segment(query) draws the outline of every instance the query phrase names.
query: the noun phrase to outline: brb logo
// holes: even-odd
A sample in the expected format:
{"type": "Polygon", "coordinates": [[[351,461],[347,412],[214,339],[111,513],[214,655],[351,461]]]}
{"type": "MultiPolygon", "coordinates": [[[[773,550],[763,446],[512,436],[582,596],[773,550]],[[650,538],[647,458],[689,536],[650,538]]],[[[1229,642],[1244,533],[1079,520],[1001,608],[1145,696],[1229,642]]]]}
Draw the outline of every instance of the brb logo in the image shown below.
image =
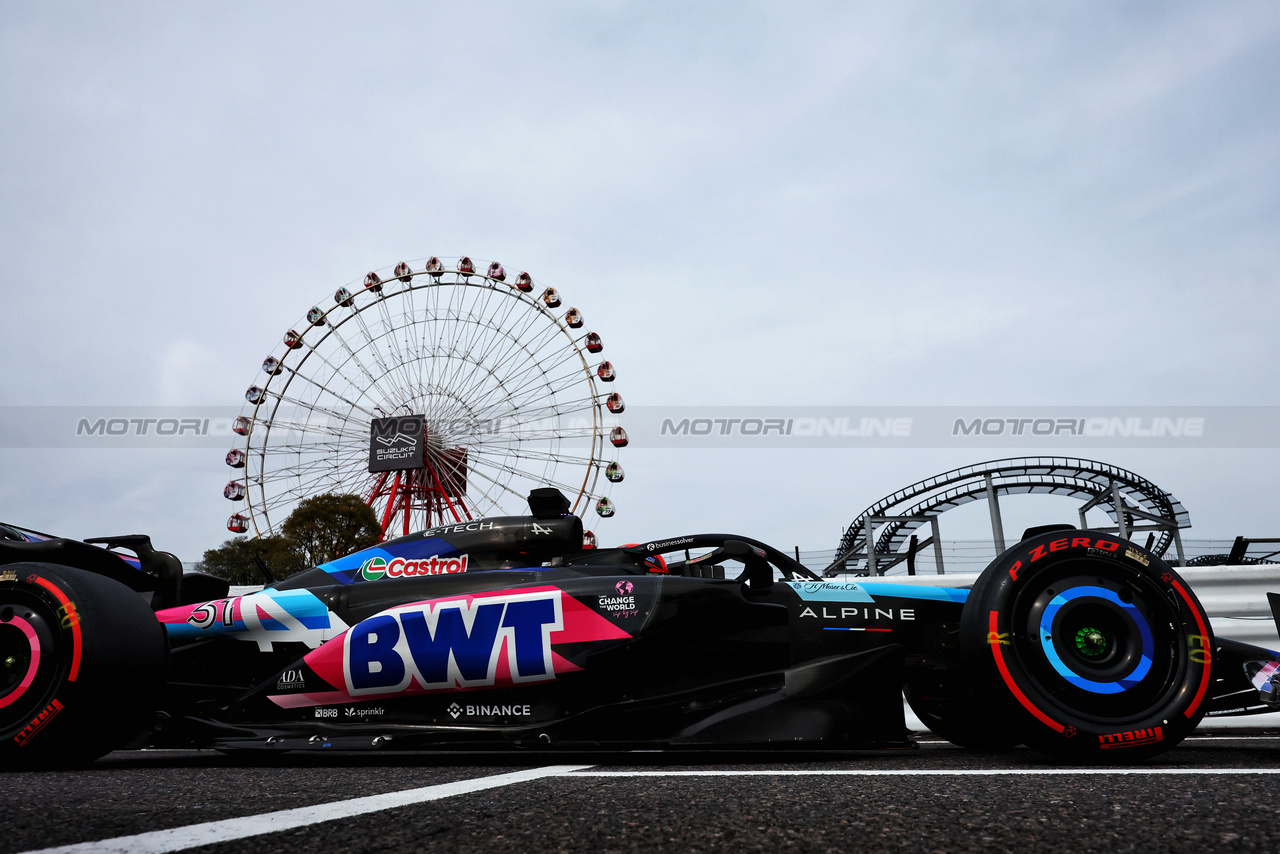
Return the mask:
{"type": "Polygon", "coordinates": [[[410,605],[380,614],[360,623],[348,632],[345,642],[345,674],[348,691],[353,695],[394,693],[408,689],[413,682],[428,690],[524,683],[556,679],[549,635],[563,628],[561,590],[552,590],[410,605]]]}

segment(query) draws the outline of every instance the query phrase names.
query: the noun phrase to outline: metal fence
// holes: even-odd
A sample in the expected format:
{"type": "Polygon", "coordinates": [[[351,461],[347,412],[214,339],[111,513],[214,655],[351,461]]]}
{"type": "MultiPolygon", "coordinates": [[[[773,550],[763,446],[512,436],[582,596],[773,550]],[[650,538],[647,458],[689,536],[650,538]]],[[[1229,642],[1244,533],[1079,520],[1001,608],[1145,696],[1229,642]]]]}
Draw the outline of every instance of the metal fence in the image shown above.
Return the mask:
{"type": "MultiPolygon", "coordinates": [[[[978,573],[997,557],[991,540],[944,540],[941,546],[944,570],[948,574],[978,573]]],[[[1228,555],[1231,551],[1234,541],[1230,539],[1183,539],[1186,560],[1213,555],[1228,555]]],[[[834,560],[837,553],[836,549],[816,550],[799,549],[799,560],[805,566],[819,575],[834,560]]],[[[916,558],[916,570],[918,574],[937,574],[933,547],[929,546],[919,552],[916,558]]],[[[900,562],[889,570],[888,575],[905,575],[907,571],[906,562],[900,562]]],[[[1164,558],[1171,563],[1176,563],[1176,558],[1171,548],[1164,558]]],[[[788,554],[796,553],[793,548],[788,554]]]]}

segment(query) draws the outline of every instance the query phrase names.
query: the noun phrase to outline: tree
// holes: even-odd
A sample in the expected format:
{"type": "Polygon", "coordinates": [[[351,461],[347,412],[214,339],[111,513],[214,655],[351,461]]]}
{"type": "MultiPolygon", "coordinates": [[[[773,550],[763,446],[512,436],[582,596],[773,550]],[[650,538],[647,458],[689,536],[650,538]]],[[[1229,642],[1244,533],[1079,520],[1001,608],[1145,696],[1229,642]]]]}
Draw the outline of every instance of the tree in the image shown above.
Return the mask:
{"type": "Polygon", "coordinates": [[[285,521],[281,529],[281,535],[288,549],[306,566],[314,566],[334,560],[351,552],[377,544],[381,539],[381,531],[376,513],[357,495],[326,493],[302,500],[285,521]]]}
{"type": "Polygon", "coordinates": [[[299,562],[290,552],[280,538],[272,537],[254,538],[236,537],[222,543],[220,547],[206,551],[196,569],[227,579],[232,585],[246,585],[270,583],[282,578],[294,571],[299,562]]]}
{"type": "Polygon", "coordinates": [[[331,561],[346,554],[379,543],[381,532],[375,512],[357,496],[327,493],[303,500],[284,521],[280,535],[254,538],[237,537],[223,542],[220,547],[206,551],[197,569],[226,579],[233,584],[243,585],[271,583],[299,571],[331,561]]]}

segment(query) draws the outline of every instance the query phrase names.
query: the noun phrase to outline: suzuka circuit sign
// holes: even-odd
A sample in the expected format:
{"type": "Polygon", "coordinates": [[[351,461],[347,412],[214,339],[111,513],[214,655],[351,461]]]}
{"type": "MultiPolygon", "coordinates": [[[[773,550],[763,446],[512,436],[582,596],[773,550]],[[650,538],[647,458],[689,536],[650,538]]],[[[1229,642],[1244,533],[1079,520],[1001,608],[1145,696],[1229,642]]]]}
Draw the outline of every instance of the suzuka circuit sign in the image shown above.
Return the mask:
{"type": "Polygon", "coordinates": [[[420,468],[424,465],[425,420],[422,416],[413,415],[373,419],[371,427],[368,470],[372,473],[420,468]]]}

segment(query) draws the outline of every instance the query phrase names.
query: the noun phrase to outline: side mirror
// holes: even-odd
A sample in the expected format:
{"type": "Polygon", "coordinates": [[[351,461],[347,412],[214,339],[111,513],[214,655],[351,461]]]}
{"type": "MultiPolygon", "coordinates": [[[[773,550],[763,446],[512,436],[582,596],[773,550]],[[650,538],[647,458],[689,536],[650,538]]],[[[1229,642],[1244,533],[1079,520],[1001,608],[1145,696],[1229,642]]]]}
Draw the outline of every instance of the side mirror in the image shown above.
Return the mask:
{"type": "Polygon", "coordinates": [[[745,575],[748,586],[753,590],[757,591],[769,588],[773,583],[773,567],[767,560],[764,551],[739,540],[726,540],[723,546],[726,555],[740,560],[745,564],[745,575]]]}

